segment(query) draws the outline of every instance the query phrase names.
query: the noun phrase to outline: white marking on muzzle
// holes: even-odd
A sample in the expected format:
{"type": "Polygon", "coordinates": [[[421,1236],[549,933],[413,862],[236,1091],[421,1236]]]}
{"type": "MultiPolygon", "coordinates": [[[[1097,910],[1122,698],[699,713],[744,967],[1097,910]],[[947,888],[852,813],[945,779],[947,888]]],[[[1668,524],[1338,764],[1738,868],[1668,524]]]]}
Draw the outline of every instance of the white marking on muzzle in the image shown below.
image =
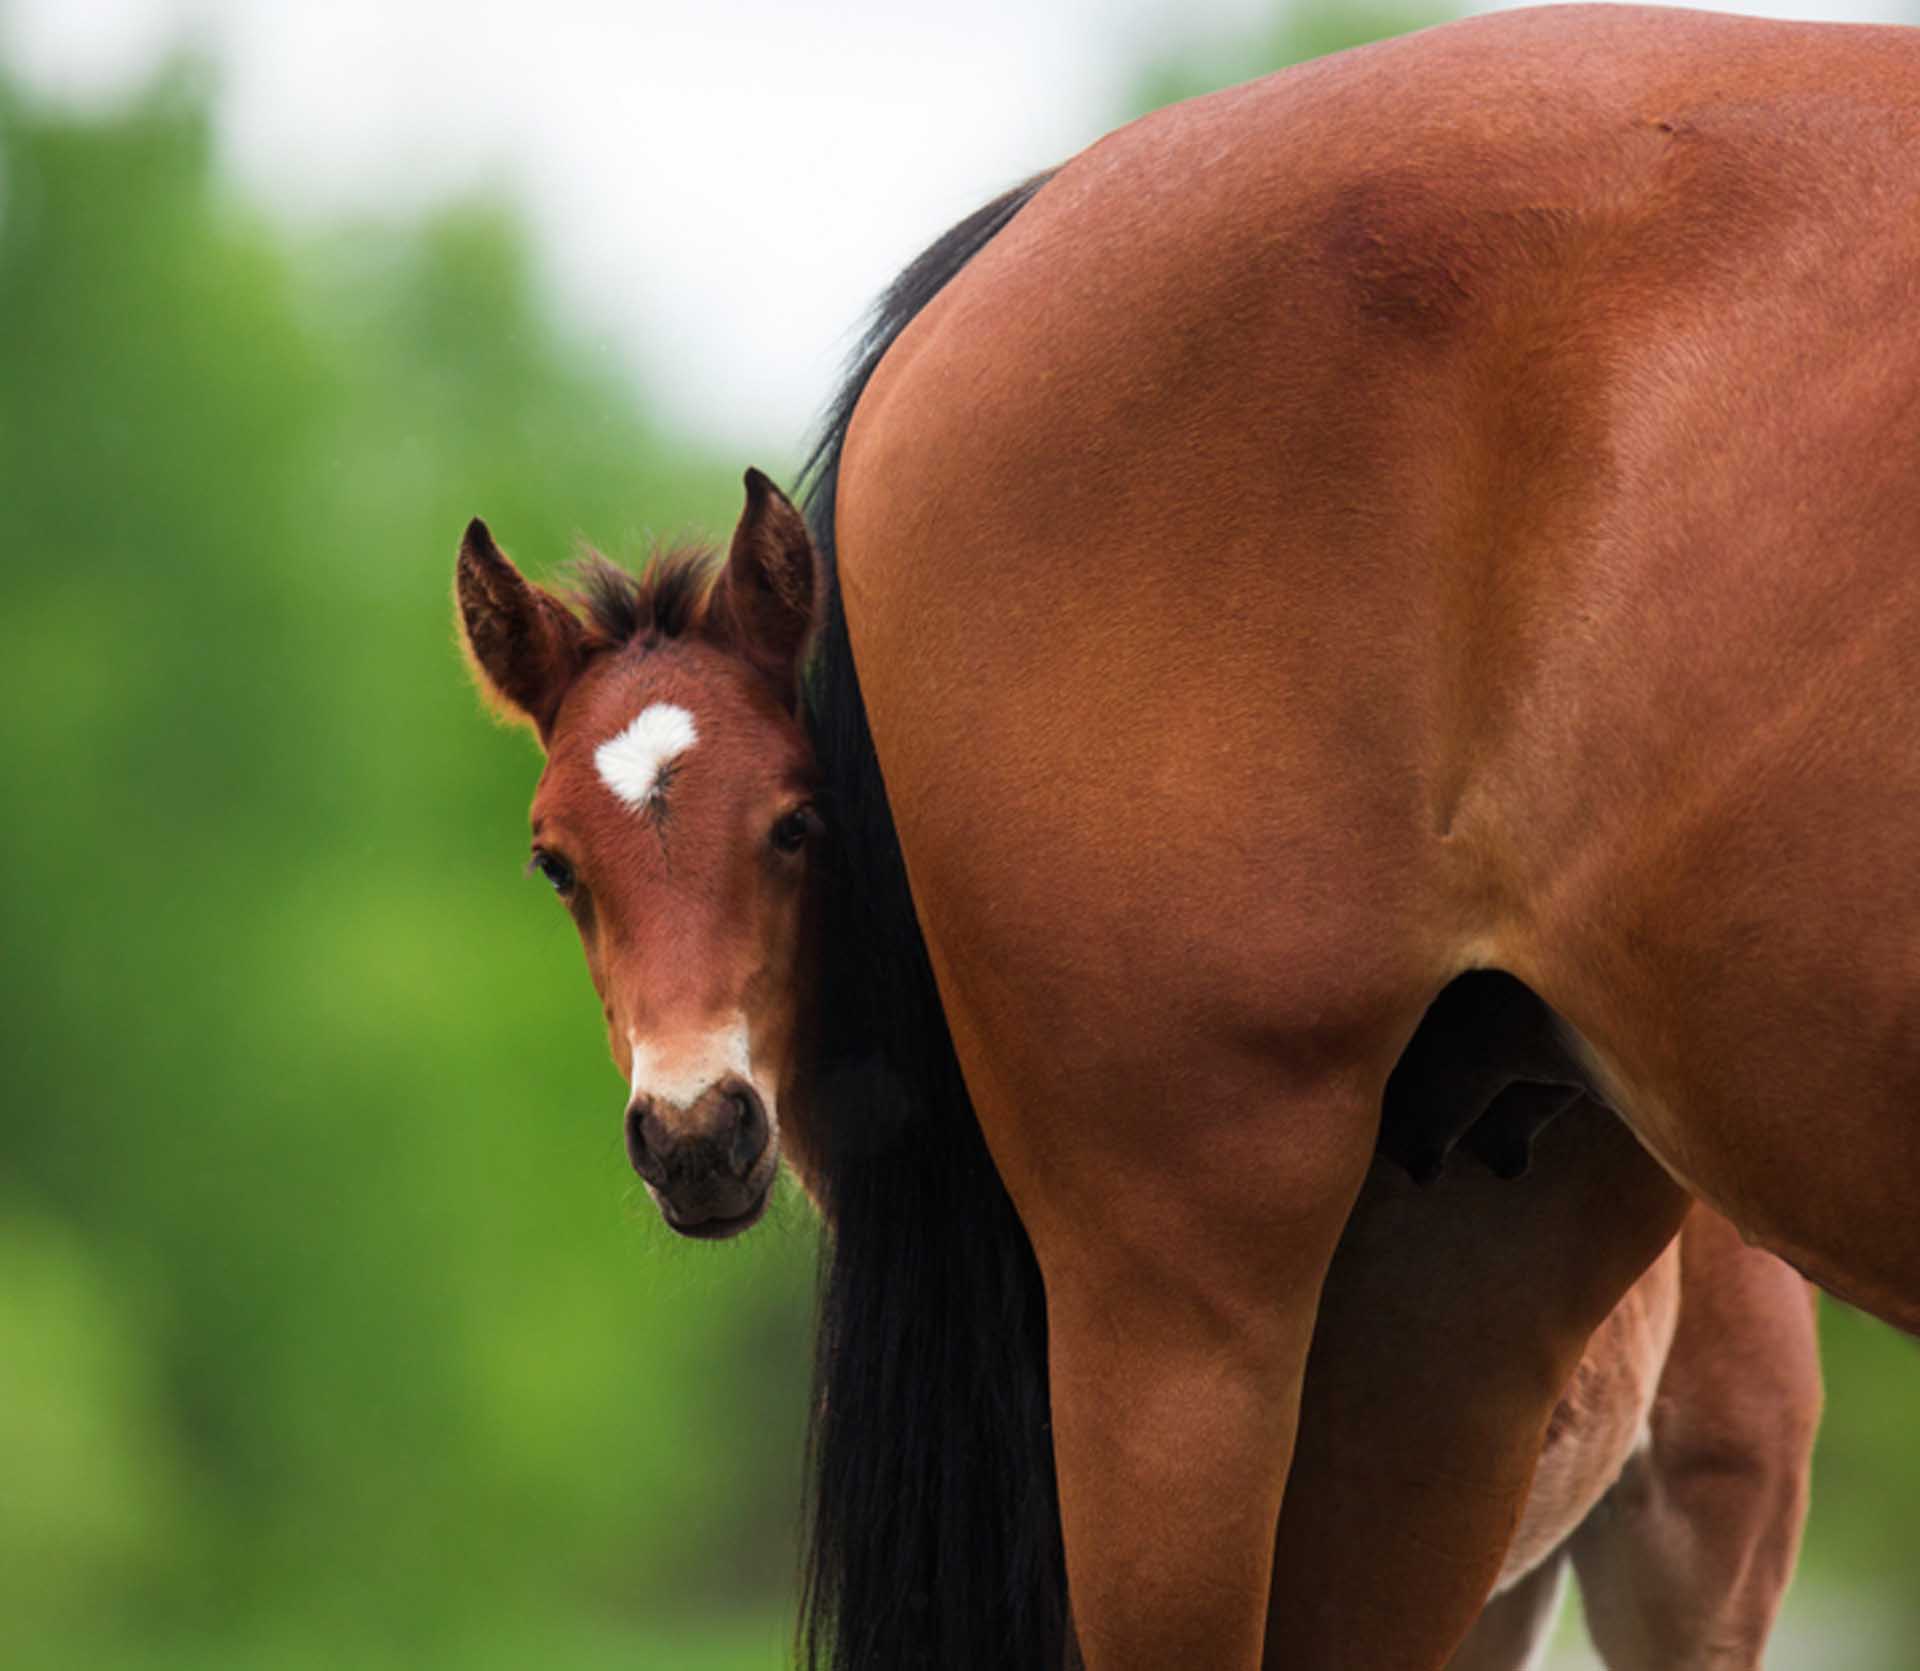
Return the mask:
{"type": "Polygon", "coordinates": [[[663,778],[676,759],[693,749],[699,737],[691,712],[677,705],[663,702],[647,706],[624,729],[597,747],[593,760],[604,783],[623,804],[636,811],[644,811],[661,790],[663,778]]]}
{"type": "Polygon", "coordinates": [[[744,1016],[737,1015],[726,1024],[703,1035],[675,1041],[668,1047],[642,1040],[637,1033],[629,1033],[632,1065],[630,1088],[632,1101],[644,1096],[665,1108],[686,1109],[719,1080],[733,1075],[752,1085],[766,1109],[770,1130],[778,1132],[775,1099],[772,1090],[753,1075],[747,1025],[744,1016]]]}

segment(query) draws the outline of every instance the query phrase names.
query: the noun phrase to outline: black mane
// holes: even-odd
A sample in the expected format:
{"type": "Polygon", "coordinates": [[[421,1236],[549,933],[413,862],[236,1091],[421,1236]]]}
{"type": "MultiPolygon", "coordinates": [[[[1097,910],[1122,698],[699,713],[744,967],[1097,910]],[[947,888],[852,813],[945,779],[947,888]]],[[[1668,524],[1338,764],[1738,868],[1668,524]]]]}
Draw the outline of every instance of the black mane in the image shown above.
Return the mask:
{"type": "Polygon", "coordinates": [[[1042,187],[1044,176],[1011,191],[955,227],[905,270],[882,297],[807,466],[806,512],[828,578],[825,612],[807,693],[807,714],[831,827],[819,942],[826,950],[817,999],[816,1151],[827,1216],[810,1452],[810,1532],[799,1639],[800,1664],[813,1671],[1060,1671],[1071,1653],[1064,1561],[1053,1472],[1042,1283],[1028,1240],[989,1156],[964,1087],[918,926],[850,651],[834,570],[835,497],[842,445],[856,404],[886,350],[927,303],[1042,187]]]}

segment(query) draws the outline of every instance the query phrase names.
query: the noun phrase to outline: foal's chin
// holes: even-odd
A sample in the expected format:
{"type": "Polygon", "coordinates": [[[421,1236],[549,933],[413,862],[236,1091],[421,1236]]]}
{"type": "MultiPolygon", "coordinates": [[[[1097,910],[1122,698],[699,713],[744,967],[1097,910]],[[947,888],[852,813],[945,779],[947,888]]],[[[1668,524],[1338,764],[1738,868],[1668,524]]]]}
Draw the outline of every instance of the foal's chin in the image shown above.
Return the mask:
{"type": "Polygon", "coordinates": [[[713,1241],[724,1240],[742,1233],[757,1223],[764,1214],[771,1195],[770,1187],[746,1211],[734,1216],[710,1217],[694,1222],[683,1222],[669,1205],[661,1202],[661,1213],[666,1224],[679,1235],[688,1239],[713,1241]]]}
{"type": "Polygon", "coordinates": [[[691,1240],[719,1241],[734,1237],[752,1228],[764,1215],[771,1200],[777,1175],[777,1165],[768,1165],[760,1177],[760,1168],[739,1192],[739,1201],[726,1197],[680,1207],[660,1190],[648,1186],[664,1221],[676,1234],[691,1240]]]}

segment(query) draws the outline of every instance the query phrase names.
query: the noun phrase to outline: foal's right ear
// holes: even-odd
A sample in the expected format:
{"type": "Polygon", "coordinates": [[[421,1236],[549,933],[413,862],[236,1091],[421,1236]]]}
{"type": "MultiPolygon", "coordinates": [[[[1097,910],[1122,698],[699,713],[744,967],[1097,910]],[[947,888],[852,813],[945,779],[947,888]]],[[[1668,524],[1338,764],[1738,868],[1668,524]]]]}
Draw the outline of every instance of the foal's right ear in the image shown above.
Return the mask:
{"type": "Polygon", "coordinates": [[[532,722],[545,744],[561,701],[584,663],[584,630],[578,620],[557,598],[527,581],[494,542],[485,523],[476,517],[466,529],[456,566],[456,600],[463,642],[483,692],[499,706],[532,722]]]}

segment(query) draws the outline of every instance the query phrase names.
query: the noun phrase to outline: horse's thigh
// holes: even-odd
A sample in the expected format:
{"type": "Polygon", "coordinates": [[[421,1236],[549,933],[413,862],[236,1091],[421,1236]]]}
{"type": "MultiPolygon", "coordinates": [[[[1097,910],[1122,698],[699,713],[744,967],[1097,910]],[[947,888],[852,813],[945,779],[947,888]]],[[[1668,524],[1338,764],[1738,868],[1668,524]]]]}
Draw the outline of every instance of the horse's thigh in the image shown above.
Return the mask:
{"type": "Polygon", "coordinates": [[[1034,952],[1009,933],[999,957],[972,957],[958,976],[935,912],[928,940],[956,1049],[985,1138],[1030,1238],[1045,1287],[1053,1442],[1074,1627],[1089,1671],[1250,1671],[1259,1663],[1273,1545],[1320,1286],[1373,1153],[1381,1091],[1401,1029],[1386,1029],[1357,1057],[1349,1038],[1208,1028],[1179,994],[1183,970],[1171,957],[1123,993],[1103,982],[1049,983],[1035,973],[1034,952]]]}
{"type": "MultiPolygon", "coordinates": [[[[1046,1289],[1054,1448],[1074,1625],[1088,1671],[1165,1671],[1169,1666],[1248,1671],[1259,1664],[1273,1543],[1319,1288],[1371,1148],[1373,1109],[1348,1091],[1333,1091],[1274,1107],[1275,1116],[1345,1148],[1345,1170],[1276,1165],[1205,1148],[1179,1166],[1111,1165],[1095,1143],[1056,1159],[1045,1186],[1022,1204],[1046,1289]]],[[[1259,1095],[1259,1086],[1195,1063],[1188,1087],[1238,1097],[1259,1095]]],[[[1004,1110],[987,1109],[988,1129],[999,1128],[1004,1110]]],[[[1081,1109],[1091,1131],[1099,1106],[1081,1109]]]]}
{"type": "Polygon", "coordinates": [[[1557,1551],[1515,1584],[1488,1601],[1469,1635],[1447,1664],[1447,1671],[1529,1671],[1544,1654],[1564,1596],[1568,1564],[1565,1551],[1557,1551]]]}
{"type": "Polygon", "coordinates": [[[1611,1671],[1748,1671],[1763,1664],[1766,1641],[1792,1572],[1807,1506],[1809,1463],[1821,1400],[1814,1312],[1808,1284],[1773,1256],[1745,1244],[1725,1219],[1699,1206],[1682,1233],[1680,1322],[1652,1416],[1650,1442],[1570,1544],[1593,1640],[1611,1671]]]}
{"type": "Polygon", "coordinates": [[[1550,1416],[1593,1332],[1674,1235],[1687,1201],[1613,1116],[1585,1102],[1540,1136],[1529,1174],[1501,1182],[1467,1161],[1424,1188],[1376,1163],[1329,1272],[1314,1336],[1293,1468],[1279,1526],[1266,1662],[1275,1671],[1392,1667],[1394,1671],[1431,1671],[1445,1664],[1479,1616],[1524,1511],[1550,1416]]]}

